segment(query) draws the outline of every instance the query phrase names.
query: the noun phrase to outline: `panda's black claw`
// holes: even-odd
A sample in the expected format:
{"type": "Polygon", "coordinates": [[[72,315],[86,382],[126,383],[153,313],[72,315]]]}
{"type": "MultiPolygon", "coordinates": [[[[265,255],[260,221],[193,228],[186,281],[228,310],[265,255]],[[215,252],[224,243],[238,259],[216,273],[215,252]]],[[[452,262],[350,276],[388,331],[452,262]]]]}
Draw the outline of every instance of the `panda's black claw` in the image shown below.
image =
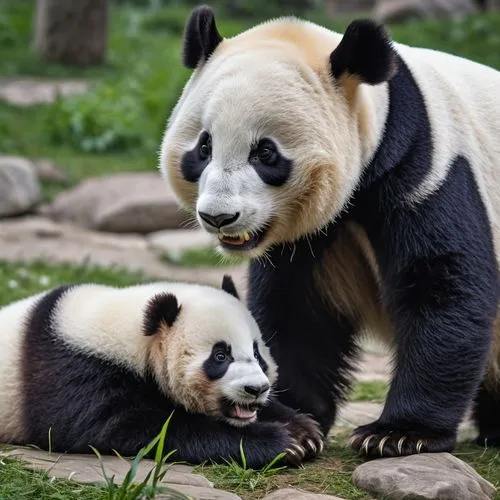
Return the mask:
{"type": "Polygon", "coordinates": [[[453,449],[456,439],[456,433],[439,431],[430,429],[411,430],[398,428],[395,426],[374,422],[374,423],[358,427],[353,432],[349,441],[351,448],[358,452],[358,454],[367,458],[395,457],[430,452],[448,452],[453,449]]]}
{"type": "Polygon", "coordinates": [[[304,459],[306,460],[314,458],[323,450],[324,444],[324,436],[317,421],[304,414],[298,413],[288,422],[287,427],[295,441],[300,444],[300,445],[304,451],[304,459]]]}

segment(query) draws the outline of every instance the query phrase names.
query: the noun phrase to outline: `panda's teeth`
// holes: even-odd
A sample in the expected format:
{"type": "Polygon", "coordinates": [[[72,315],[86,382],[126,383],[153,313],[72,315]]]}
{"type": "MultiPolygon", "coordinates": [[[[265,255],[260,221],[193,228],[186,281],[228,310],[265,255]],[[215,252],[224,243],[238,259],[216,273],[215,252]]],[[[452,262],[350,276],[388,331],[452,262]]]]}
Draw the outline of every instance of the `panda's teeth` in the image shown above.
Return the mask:
{"type": "Polygon", "coordinates": [[[248,232],[244,232],[246,233],[243,233],[243,237],[245,241],[249,241],[250,240],[250,236],[248,232]]]}

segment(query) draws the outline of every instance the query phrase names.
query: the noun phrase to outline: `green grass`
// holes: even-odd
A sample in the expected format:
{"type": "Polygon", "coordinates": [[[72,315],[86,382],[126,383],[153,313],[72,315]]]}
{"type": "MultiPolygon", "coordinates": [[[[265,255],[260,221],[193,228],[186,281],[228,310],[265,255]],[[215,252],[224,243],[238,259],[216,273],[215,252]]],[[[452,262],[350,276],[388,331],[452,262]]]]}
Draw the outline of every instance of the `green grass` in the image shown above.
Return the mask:
{"type": "Polygon", "coordinates": [[[382,402],[384,401],[388,388],[386,382],[380,381],[369,381],[365,382],[360,382],[355,385],[351,393],[350,398],[351,401],[359,401],[382,402]]]}
{"type": "Polygon", "coordinates": [[[30,264],[14,263],[8,263],[0,261],[0,306],[61,284],[91,282],[120,286],[131,285],[145,281],[141,275],[128,272],[121,269],[105,268],[83,265],[78,266],[70,265],[53,265],[40,262],[30,264]]]}

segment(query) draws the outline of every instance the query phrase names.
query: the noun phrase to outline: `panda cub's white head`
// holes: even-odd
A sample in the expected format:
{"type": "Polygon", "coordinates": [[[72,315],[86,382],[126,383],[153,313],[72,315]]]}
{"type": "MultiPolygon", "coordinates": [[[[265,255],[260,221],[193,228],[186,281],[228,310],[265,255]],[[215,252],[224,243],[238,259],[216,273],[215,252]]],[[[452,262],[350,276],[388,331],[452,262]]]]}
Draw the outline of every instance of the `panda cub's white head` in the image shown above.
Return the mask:
{"type": "Polygon", "coordinates": [[[267,347],[262,340],[260,331],[252,315],[240,300],[234,284],[229,276],[224,276],[222,287],[225,293],[212,287],[188,285],[173,293],[159,293],[149,300],[144,315],[144,333],[151,338],[149,361],[157,382],[166,394],[189,411],[206,414],[226,421],[235,426],[243,426],[256,420],[258,409],[265,404],[277,377],[277,368],[267,347]]]}
{"type": "Polygon", "coordinates": [[[218,31],[212,10],[206,5],[195,9],[187,22],[184,40],[184,65],[194,70],[170,118],[161,149],[160,167],[183,206],[196,215],[198,221],[204,229],[218,236],[221,248],[226,252],[244,252],[250,257],[262,256],[272,245],[293,242],[299,238],[318,231],[345,207],[361,176],[363,164],[374,149],[382,129],[375,116],[375,107],[364,103],[362,97],[367,90],[361,83],[372,85],[385,82],[395,73],[395,60],[389,39],[381,28],[367,22],[354,22],[343,37],[320,26],[293,18],[281,18],[260,24],[231,38],[223,38],[218,31]]]}

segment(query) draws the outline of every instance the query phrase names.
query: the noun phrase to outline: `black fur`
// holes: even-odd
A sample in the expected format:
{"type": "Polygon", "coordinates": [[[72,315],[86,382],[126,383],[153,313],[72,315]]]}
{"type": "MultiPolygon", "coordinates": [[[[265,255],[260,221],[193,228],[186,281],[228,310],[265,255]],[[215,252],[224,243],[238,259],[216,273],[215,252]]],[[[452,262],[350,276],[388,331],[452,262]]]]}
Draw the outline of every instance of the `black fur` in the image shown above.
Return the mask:
{"type": "Polygon", "coordinates": [[[500,391],[499,387],[490,386],[483,382],[476,396],[475,406],[473,414],[474,419],[479,429],[479,434],[475,442],[482,446],[500,446],[500,391]]]}
{"type": "Polygon", "coordinates": [[[218,31],[212,9],[206,5],[201,5],[193,9],[193,10],[186,24],[185,29],[183,43],[183,64],[188,68],[193,69],[197,67],[199,63],[207,61],[208,59],[223,39],[218,31]]]}
{"type": "Polygon", "coordinates": [[[271,186],[278,187],[283,185],[289,179],[293,166],[292,160],[288,159],[281,155],[273,141],[269,139],[264,139],[251,151],[248,159],[263,182],[271,186]],[[266,162],[260,161],[258,154],[260,148],[270,148],[273,152],[271,159],[271,161],[266,162]]]}
{"type": "MultiPolygon", "coordinates": [[[[289,428],[282,423],[289,418],[289,413],[284,414],[279,406],[273,410],[271,401],[269,412],[281,416],[280,423],[261,421],[242,428],[236,428],[204,415],[189,413],[177,406],[160,391],[153,376],[141,377],[123,366],[118,366],[107,360],[75,350],[59,340],[60,334],[53,329],[52,319],[59,299],[70,287],[56,288],[41,299],[28,320],[22,360],[22,371],[24,386],[24,426],[27,438],[22,444],[33,444],[44,449],[49,449],[49,436],[51,449],[56,452],[91,453],[90,444],[103,454],[114,454],[113,449],[125,456],[133,456],[159,433],[164,423],[174,411],[167,433],[165,453],[175,449],[172,460],[199,463],[208,459],[217,462],[232,459],[241,464],[240,441],[241,439],[249,467],[259,468],[268,463],[292,444],[300,417],[292,418],[295,426],[289,428]]],[[[309,420],[304,424],[311,430],[313,422],[309,420]]]]}
{"type": "Polygon", "coordinates": [[[230,365],[234,360],[231,354],[231,346],[229,346],[224,342],[218,342],[213,346],[211,354],[207,360],[203,364],[203,368],[206,375],[210,380],[215,380],[223,377],[227,371],[230,365]],[[222,354],[226,357],[222,360],[217,359],[218,354],[222,354]]]}
{"type": "Polygon", "coordinates": [[[198,181],[204,170],[210,161],[210,157],[206,158],[203,158],[200,153],[200,145],[207,140],[208,132],[204,131],[200,135],[199,139],[193,150],[185,152],[181,160],[181,171],[183,176],[186,181],[194,183],[198,181]]]}
{"type": "Polygon", "coordinates": [[[229,275],[225,275],[223,276],[222,285],[222,289],[234,297],[238,299],[240,299],[240,298],[233,280],[231,276],[229,275]]]}
{"type": "MultiPolygon", "coordinates": [[[[370,456],[381,456],[378,447],[381,439],[391,433],[382,451],[382,457],[397,454],[399,437],[407,436],[401,447],[403,454],[415,453],[421,439],[421,451],[450,451],[454,446],[457,428],[482,379],[491,339],[498,298],[498,270],[486,211],[468,161],[459,155],[453,160],[447,177],[440,189],[419,204],[411,205],[405,199],[430,170],[432,159],[431,131],[425,105],[417,85],[407,67],[399,60],[399,71],[389,83],[390,109],[383,139],[345,213],[320,234],[298,241],[292,262],[292,247],[277,247],[269,253],[272,265],[252,260],[250,267],[249,304],[270,344],[279,367],[279,397],[283,403],[316,417],[326,433],[334,421],[337,405],[349,384],[350,378],[346,371],[355,359],[353,340],[355,329],[342,315],[328,308],[311,277],[314,266],[320,265],[324,250],[335,244],[335,235],[340,234],[346,222],[353,220],[364,228],[374,250],[381,273],[381,299],[391,318],[396,342],[396,366],[384,409],[379,420],[354,431],[354,448],[370,456]],[[373,434],[371,440],[363,446],[364,439],[373,434]]],[[[499,399],[484,394],[478,399],[476,414],[486,428],[494,423],[485,417],[499,399]]],[[[495,426],[486,430],[489,436],[500,436],[500,421],[497,417],[495,426]]]]}
{"type": "Polygon", "coordinates": [[[268,365],[261,355],[258,346],[258,344],[255,340],[254,345],[254,356],[258,361],[261,368],[264,373],[267,373],[268,367],[268,365]]]}
{"type": "Polygon", "coordinates": [[[144,322],[143,329],[144,335],[148,336],[156,334],[163,323],[170,327],[173,325],[181,309],[176,297],[172,294],[168,293],[159,293],[150,300],[146,307],[144,318],[144,322]]]}
{"type": "Polygon", "coordinates": [[[392,47],[392,43],[384,27],[369,20],[355,20],[348,26],[340,43],[330,56],[331,71],[334,78],[338,78],[344,75],[354,75],[360,78],[361,82],[373,85],[390,80],[397,71],[397,56],[392,47]]]}
{"type": "Polygon", "coordinates": [[[354,326],[339,312],[332,311],[321,295],[322,291],[313,280],[314,263],[321,261],[324,251],[334,243],[338,235],[332,225],[323,232],[298,241],[294,246],[273,247],[268,254],[271,264],[258,260],[251,260],[249,271],[249,283],[248,304],[262,331],[264,339],[269,346],[278,366],[278,382],[275,390],[282,403],[301,412],[312,414],[318,421],[325,436],[333,424],[338,406],[351,381],[347,375],[357,351],[354,341],[354,326]],[[314,257],[310,251],[314,247],[314,257]]]}

